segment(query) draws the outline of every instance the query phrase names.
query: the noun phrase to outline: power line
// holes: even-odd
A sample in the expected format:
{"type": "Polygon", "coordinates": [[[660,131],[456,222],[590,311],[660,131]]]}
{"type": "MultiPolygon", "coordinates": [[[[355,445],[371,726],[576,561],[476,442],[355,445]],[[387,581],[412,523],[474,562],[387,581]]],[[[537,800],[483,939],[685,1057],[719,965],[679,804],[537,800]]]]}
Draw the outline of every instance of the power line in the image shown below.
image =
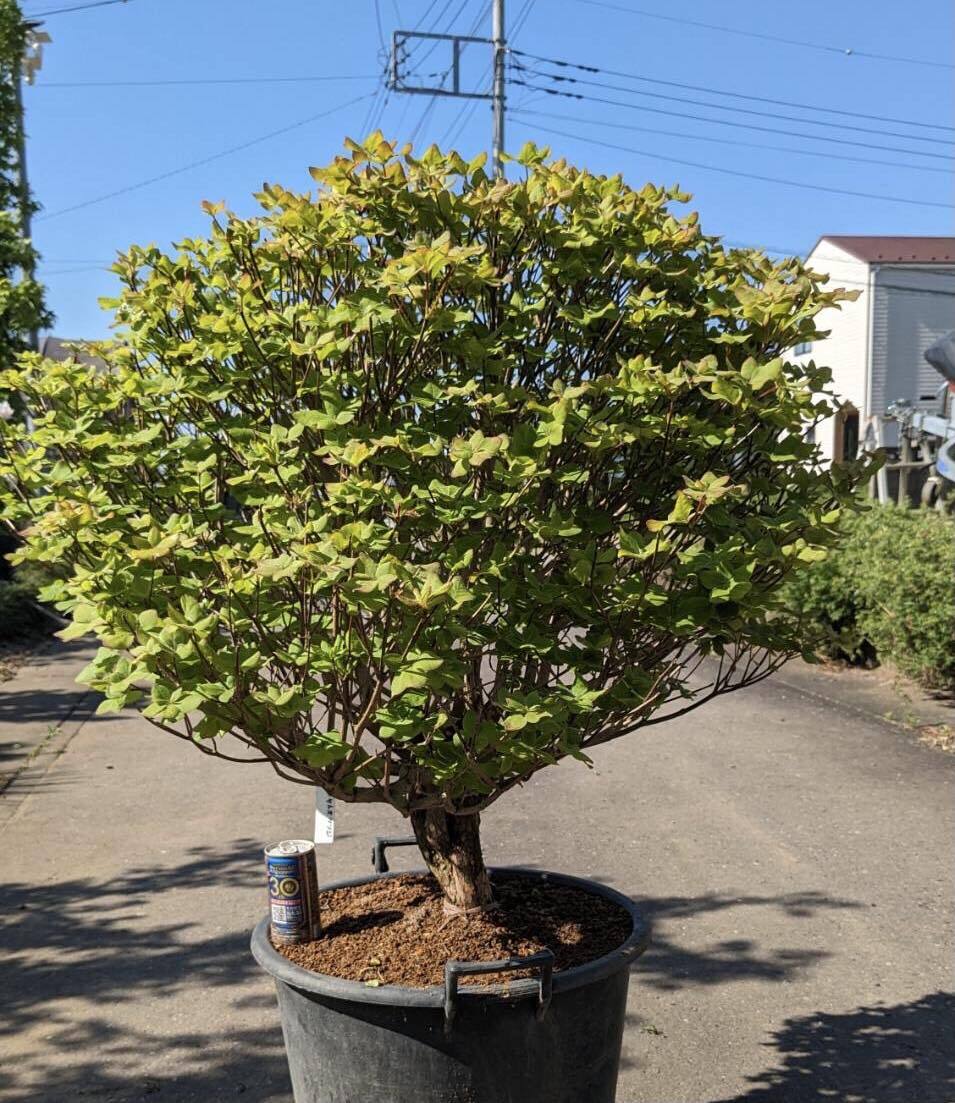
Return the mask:
{"type": "MultiPolygon", "coordinates": [[[[409,143],[413,144],[419,132],[429,119],[436,106],[438,97],[432,94],[428,99],[417,122],[408,139],[409,143]]],[[[443,88],[446,81],[451,72],[450,68],[444,71],[439,82],[439,88],[443,88]]]]}
{"type": "Polygon", "coordinates": [[[578,0],[579,3],[624,12],[630,15],[698,27],[719,32],[773,42],[847,56],[949,69],[955,68],[953,64],[926,59],[876,53],[802,40],[797,40],[765,33],[751,31],[677,17],[625,6],[603,0],[578,0]]]}
{"type": "Polygon", "coordinates": [[[907,197],[893,196],[856,191],[774,177],[721,167],[660,154],[650,151],[621,146],[584,135],[573,134],[539,124],[539,129],[562,137],[586,142],[618,151],[654,158],[699,169],[737,177],[804,189],[854,197],[901,203],[908,205],[952,209],[952,205],[938,202],[918,200],[907,197]]]}
{"type": "Polygon", "coordinates": [[[593,87],[671,102],[675,102],[759,117],[829,128],[925,142],[949,147],[952,140],[929,136],[923,136],[861,126],[856,124],[833,122],[764,111],[753,108],[738,107],[685,97],[635,89],[606,82],[548,73],[542,70],[529,68],[517,62],[516,67],[520,70],[551,81],[593,87]]]}
{"type": "MultiPolygon", "coordinates": [[[[431,95],[428,100],[408,140],[413,143],[419,132],[433,113],[437,103],[437,95],[431,95]]],[[[449,33],[454,25],[467,7],[468,0],[463,0],[444,28],[444,34],[449,33]]],[[[418,68],[437,48],[440,42],[435,40],[416,64],[415,70],[408,77],[421,76],[418,68]]],[[[431,31],[434,31],[450,7],[454,0],[447,0],[431,27],[431,31]]],[[[451,67],[431,76],[440,76],[438,88],[443,88],[451,72],[451,67]]],[[[469,35],[474,34],[484,14],[483,7],[475,20],[469,35]]],[[[415,47],[406,56],[406,60],[414,55],[415,47]]]]}
{"type": "Polygon", "coordinates": [[[109,267],[97,265],[91,266],[64,269],[44,270],[43,279],[44,281],[61,276],[78,274],[92,272],[90,271],[109,272],[109,267]]]}
{"type": "MultiPolygon", "coordinates": [[[[429,28],[429,33],[436,32],[439,24],[451,7],[453,0],[446,0],[429,28]]],[[[428,48],[422,57],[415,63],[419,66],[432,55],[439,45],[436,40],[428,48]]],[[[405,55],[404,61],[408,61],[414,56],[415,52],[425,44],[426,40],[422,38],[416,43],[411,48],[405,55]]],[[[467,0],[463,0],[462,4],[451,18],[444,31],[447,32],[466,7],[467,0]]]]}
{"type": "MultiPolygon", "coordinates": [[[[823,272],[835,286],[853,286],[866,289],[878,290],[882,288],[912,293],[950,297],[955,297],[955,290],[948,291],[937,287],[921,287],[883,282],[862,281],[834,276],[831,272],[823,272]]],[[[802,250],[769,246],[739,241],[722,239],[721,244],[736,248],[761,251],[773,255],[787,257],[794,256],[798,258],[802,250]]],[[[808,257],[803,259],[803,263],[808,262],[808,257]]]]}
{"type": "MultiPolygon", "coordinates": [[[[469,104],[465,103],[458,111],[439,140],[439,144],[444,147],[449,146],[453,139],[453,135],[461,131],[473,115],[480,101],[474,100],[469,104]]],[[[485,3],[481,7],[477,18],[468,32],[470,36],[475,35],[480,23],[489,13],[489,4],[485,3]]],[[[480,79],[479,87],[486,81],[490,79],[492,66],[488,65],[484,70],[480,79]]],[[[525,11],[535,0],[525,0],[525,11]]],[[[518,24],[522,17],[518,16],[518,24]]]]}
{"type": "Polygon", "coordinates": [[[525,3],[515,22],[511,35],[511,40],[516,39],[517,35],[521,32],[529,17],[537,1],[538,0],[525,0],[525,3]]]}
{"type": "Polygon", "coordinates": [[[37,220],[50,219],[109,200],[202,166],[289,132],[373,97],[376,93],[368,93],[280,128],[163,173],[55,211],[40,215],[37,220]]]}
{"type": "Polygon", "coordinates": [[[882,159],[841,155],[826,151],[804,149],[767,143],[736,140],[721,135],[717,137],[609,121],[604,119],[584,118],[522,108],[514,109],[515,116],[528,115],[556,119],[564,122],[598,126],[713,143],[784,152],[855,163],[879,165],[906,171],[919,171],[951,175],[951,170],[934,166],[908,164],[882,159]]]}
{"type": "Polygon", "coordinates": [[[374,0],[374,10],[380,47],[383,55],[387,55],[387,50],[382,22],[380,7],[380,0],[374,0]]]}
{"type": "Polygon", "coordinates": [[[317,82],[362,80],[377,79],[378,74],[350,74],[346,75],[329,75],[282,77],[195,78],[148,80],[82,81],[42,81],[33,87],[39,88],[132,87],[214,85],[308,83],[317,82]]]}
{"type": "MultiPolygon", "coordinates": [[[[925,288],[911,287],[904,285],[884,283],[874,283],[872,289],[874,291],[884,288],[916,294],[933,295],[955,298],[955,291],[948,291],[932,288],[925,288]]],[[[844,282],[856,283],[859,281],[841,281],[844,282]]],[[[858,284],[861,286],[867,286],[863,284],[858,284]]]]}
{"type": "Polygon", "coordinates": [[[369,133],[373,132],[380,129],[384,115],[391,98],[392,90],[386,86],[385,95],[376,113],[372,119],[369,128],[369,133]]]}
{"type": "Polygon", "coordinates": [[[125,3],[129,0],[92,0],[92,2],[41,12],[29,17],[39,19],[55,15],[87,10],[111,5],[119,3],[125,3]]]}
{"type": "MultiPolygon", "coordinates": [[[[428,16],[435,6],[438,0],[430,0],[428,7],[423,14],[419,21],[412,30],[416,31],[421,29],[428,16]]],[[[450,5],[451,0],[448,0],[446,7],[450,5]]]]}
{"type": "Polygon", "coordinates": [[[548,95],[621,107],[646,112],[719,125],[807,139],[813,141],[898,153],[950,162],[951,158],[943,154],[858,141],[853,139],[807,133],[718,118],[644,105],[581,93],[568,92],[535,84],[515,78],[510,78],[510,83],[525,86],[548,95]]]}
{"type": "Polygon", "coordinates": [[[371,131],[371,122],[378,107],[385,93],[385,82],[381,80],[372,96],[372,102],[369,104],[368,109],[359,128],[359,138],[364,139],[371,131]]]}
{"type": "MultiPolygon", "coordinates": [[[[822,272],[837,286],[847,285],[876,290],[883,288],[920,294],[937,295],[949,297],[955,296],[955,290],[949,291],[935,287],[931,288],[881,282],[873,283],[834,276],[828,272],[822,272]]],[[[719,244],[733,248],[761,251],[769,255],[784,257],[793,257],[807,263],[809,257],[801,258],[802,250],[791,246],[785,247],[727,239],[720,239],[719,244]]]]}
{"type": "Polygon", "coordinates": [[[510,53],[530,58],[557,67],[578,69],[585,72],[598,73],[664,86],[696,91],[738,99],[840,115],[856,118],[955,132],[955,127],[900,118],[877,115],[824,106],[751,95],[705,86],[648,77],[642,75],[542,56],[512,48],[510,53]]]}

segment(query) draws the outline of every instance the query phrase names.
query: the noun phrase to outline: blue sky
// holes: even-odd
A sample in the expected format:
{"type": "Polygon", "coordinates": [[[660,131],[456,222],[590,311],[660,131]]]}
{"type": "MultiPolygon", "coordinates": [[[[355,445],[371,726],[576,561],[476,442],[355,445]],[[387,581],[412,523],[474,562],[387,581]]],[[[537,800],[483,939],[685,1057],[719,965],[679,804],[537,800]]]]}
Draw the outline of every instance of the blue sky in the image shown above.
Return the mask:
{"type": "MultiPolygon", "coordinates": [[[[955,234],[952,132],[910,126],[910,121],[955,126],[955,9],[950,0],[800,0],[800,4],[745,0],[730,5],[691,0],[678,7],[655,0],[507,0],[507,21],[518,30],[510,45],[530,53],[642,76],[646,81],[554,67],[522,56],[515,59],[538,73],[511,72],[516,79],[618,102],[573,101],[514,84],[509,90],[508,149],[536,139],[594,172],[622,172],[629,182],[678,183],[692,193],[705,230],[733,241],[805,252],[821,233],[955,234]],[[812,112],[657,83],[663,81],[904,120],[898,123],[812,112]],[[833,189],[908,200],[902,203],[731,175],[747,173],[833,189]],[[616,88],[554,83],[541,73],[572,75],[616,88]],[[780,115],[849,124],[842,129],[795,122],[780,115]],[[733,34],[670,19],[693,20],[748,32],[733,34]],[[754,115],[691,104],[685,100],[747,108],[754,115]],[[767,128],[717,125],[689,115],[767,128]],[[829,137],[827,142],[799,138],[799,132],[829,137]],[[816,44],[820,49],[781,42],[780,38],[816,44]]],[[[251,193],[267,180],[305,190],[311,186],[307,168],[330,160],[346,135],[357,137],[374,118],[389,138],[452,144],[469,155],[490,144],[490,111],[486,102],[436,101],[409,95],[374,98],[382,66],[374,0],[338,4],[292,0],[270,5],[242,0],[130,0],[44,18],[52,39],[35,87],[25,89],[31,184],[43,208],[33,227],[59,335],[92,338],[108,333],[109,318],[96,303],[116,287],[104,264],[132,242],[169,244],[204,231],[203,199],[225,200],[233,210],[252,212],[251,193]],[[248,83],[124,85],[115,82],[240,79],[248,83]]],[[[378,0],[385,38],[398,26],[489,34],[489,4],[472,0],[378,0]]],[[[441,72],[448,63],[440,46],[430,56],[420,47],[408,63],[423,74],[441,72]]],[[[466,51],[465,77],[480,83],[489,54],[478,45],[466,51]]],[[[30,18],[84,0],[25,0],[30,18]]]]}

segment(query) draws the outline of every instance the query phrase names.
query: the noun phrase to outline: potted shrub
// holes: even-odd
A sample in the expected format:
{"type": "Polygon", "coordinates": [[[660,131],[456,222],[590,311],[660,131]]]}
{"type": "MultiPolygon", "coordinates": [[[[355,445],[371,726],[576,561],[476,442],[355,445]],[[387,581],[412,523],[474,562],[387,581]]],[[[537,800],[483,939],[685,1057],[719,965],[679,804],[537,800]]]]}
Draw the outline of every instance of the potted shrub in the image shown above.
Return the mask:
{"type": "MultiPolygon", "coordinates": [[[[824,369],[787,362],[786,349],[817,337],[814,315],[841,299],[795,259],[773,264],[762,252],[729,249],[671,208],[687,198],[676,191],[587,174],[528,146],[517,160],[519,181],[490,180],[482,164],[431,149],[418,160],[375,135],[319,171],[317,196],[265,186],[258,217],[242,218],[210,204],[211,236],[182,242],[176,254],[133,247],[115,266],[125,288],[112,305],[121,335],[90,350],[107,367],[26,357],[0,383],[27,396],[36,430],[2,426],[3,505],[25,540],[16,559],[73,564],[44,596],[73,618],[66,635],[96,634],[103,646],[83,678],[106,695],[105,709],[137,705],[154,724],[212,756],[268,763],[282,776],[352,802],[386,802],[407,816],[454,930],[507,921],[510,905],[556,886],[568,900],[582,885],[552,874],[487,872],[481,853],[480,815],[499,798],[566,756],[587,762],[594,749],[765,677],[800,649],[798,632],[777,594],[787,574],[823,556],[859,471],[850,465],[818,470],[805,429],[830,412],[824,369]]],[[[629,964],[646,939],[627,902],[608,890],[584,885],[596,912],[608,904],[625,925],[598,960],[551,973],[546,943],[516,980],[457,994],[453,969],[445,989],[322,975],[277,952],[260,924],[254,952],[277,980],[298,1103],[352,1100],[613,1100],[629,964]]]]}

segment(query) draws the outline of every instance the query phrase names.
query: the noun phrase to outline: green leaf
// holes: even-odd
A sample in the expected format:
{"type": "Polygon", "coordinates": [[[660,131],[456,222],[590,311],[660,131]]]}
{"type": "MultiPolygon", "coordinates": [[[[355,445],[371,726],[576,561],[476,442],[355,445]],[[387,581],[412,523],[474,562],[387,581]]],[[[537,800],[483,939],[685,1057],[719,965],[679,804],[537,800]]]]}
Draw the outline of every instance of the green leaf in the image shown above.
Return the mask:
{"type": "Polygon", "coordinates": [[[160,622],[160,618],[158,612],[153,609],[147,609],[140,613],[137,619],[140,628],[147,632],[155,628],[160,622]]]}

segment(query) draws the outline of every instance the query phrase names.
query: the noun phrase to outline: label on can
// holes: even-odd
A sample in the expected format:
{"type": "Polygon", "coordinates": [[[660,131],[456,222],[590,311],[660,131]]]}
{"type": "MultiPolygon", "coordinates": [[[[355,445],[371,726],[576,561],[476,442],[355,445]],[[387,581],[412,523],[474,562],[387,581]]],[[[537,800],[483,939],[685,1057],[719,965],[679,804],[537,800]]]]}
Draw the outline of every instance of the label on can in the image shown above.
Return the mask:
{"type": "Polygon", "coordinates": [[[288,840],[267,848],[265,852],[268,880],[271,930],[274,941],[282,943],[298,943],[310,941],[320,935],[320,920],[317,877],[314,843],[307,840],[288,840]]]}

